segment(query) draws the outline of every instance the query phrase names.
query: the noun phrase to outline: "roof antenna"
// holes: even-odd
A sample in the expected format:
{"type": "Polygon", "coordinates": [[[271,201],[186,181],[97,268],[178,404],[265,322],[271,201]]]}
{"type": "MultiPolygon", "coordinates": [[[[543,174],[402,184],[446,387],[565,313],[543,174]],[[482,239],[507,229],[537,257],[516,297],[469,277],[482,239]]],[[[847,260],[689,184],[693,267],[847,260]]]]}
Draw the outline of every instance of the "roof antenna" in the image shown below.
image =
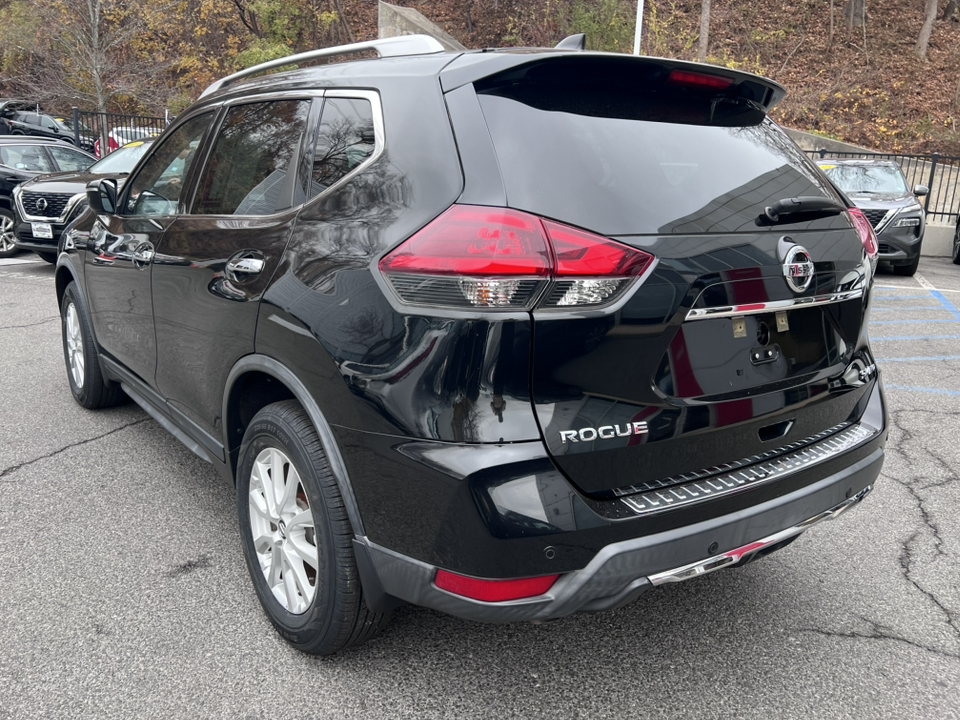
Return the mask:
{"type": "Polygon", "coordinates": [[[559,42],[555,47],[557,49],[583,51],[586,49],[586,37],[585,33],[580,33],[578,34],[570,35],[559,42]]]}

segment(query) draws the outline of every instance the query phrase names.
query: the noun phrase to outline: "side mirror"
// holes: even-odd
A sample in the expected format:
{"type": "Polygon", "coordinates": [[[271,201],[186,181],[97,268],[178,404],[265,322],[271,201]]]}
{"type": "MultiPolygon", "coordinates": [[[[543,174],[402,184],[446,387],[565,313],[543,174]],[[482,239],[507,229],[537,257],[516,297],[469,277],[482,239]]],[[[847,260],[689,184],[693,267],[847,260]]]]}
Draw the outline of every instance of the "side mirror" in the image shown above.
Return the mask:
{"type": "Polygon", "coordinates": [[[918,197],[926,196],[929,192],[929,187],[922,185],[916,185],[914,189],[914,194],[918,197]]]}
{"type": "Polygon", "coordinates": [[[92,181],[87,186],[86,191],[89,205],[96,213],[103,213],[112,214],[116,213],[118,192],[116,183],[113,179],[104,178],[92,181]]]}

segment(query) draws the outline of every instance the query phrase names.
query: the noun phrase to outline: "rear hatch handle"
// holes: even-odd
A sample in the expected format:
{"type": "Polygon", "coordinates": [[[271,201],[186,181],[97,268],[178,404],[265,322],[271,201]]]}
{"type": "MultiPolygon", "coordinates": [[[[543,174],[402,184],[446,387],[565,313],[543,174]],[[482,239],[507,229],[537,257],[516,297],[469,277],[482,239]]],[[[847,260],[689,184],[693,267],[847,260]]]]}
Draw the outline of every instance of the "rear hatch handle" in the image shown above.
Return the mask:
{"type": "Polygon", "coordinates": [[[757,225],[768,225],[793,221],[793,216],[815,214],[821,216],[836,215],[846,211],[847,207],[833,199],[817,196],[802,196],[798,197],[779,199],[770,206],[765,207],[763,213],[757,219],[757,225]]]}

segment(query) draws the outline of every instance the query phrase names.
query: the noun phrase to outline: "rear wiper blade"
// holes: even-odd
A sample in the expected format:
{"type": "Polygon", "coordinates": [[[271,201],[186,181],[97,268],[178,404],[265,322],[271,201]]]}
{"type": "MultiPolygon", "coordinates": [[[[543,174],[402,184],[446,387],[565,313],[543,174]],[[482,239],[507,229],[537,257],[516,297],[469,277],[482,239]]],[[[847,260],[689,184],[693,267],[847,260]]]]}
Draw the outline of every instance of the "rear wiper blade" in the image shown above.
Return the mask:
{"type": "Polygon", "coordinates": [[[832,199],[818,196],[803,196],[777,200],[772,206],[765,207],[763,213],[757,219],[757,225],[766,225],[793,221],[793,216],[800,215],[815,214],[819,216],[826,216],[839,214],[847,210],[846,206],[832,199]]]}

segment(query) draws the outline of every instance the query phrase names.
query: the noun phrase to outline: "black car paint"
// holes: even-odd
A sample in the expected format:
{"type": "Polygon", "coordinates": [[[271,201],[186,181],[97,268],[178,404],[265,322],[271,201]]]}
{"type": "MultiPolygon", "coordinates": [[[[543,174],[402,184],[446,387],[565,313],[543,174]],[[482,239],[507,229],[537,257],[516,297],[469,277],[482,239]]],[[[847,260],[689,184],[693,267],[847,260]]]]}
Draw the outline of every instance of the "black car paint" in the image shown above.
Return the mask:
{"type": "MultiPolygon", "coordinates": [[[[231,482],[244,426],[259,405],[296,396],[313,419],[328,452],[362,550],[369,542],[420,562],[482,577],[515,577],[582,569],[604,545],[633,537],[680,531],[796,492],[827,474],[837,473],[836,493],[849,497],[874,481],[872,469],[846,483],[844,469],[881,451],[887,432],[827,464],[741,494],[643,519],[608,517],[596,510],[611,482],[587,487],[572,455],[559,456],[552,440],[542,441],[542,406],[604,386],[605,402],[652,409],[672,423],[650,446],[677,434],[702,451],[702,438],[726,424],[696,402],[675,402],[655,393],[652,380],[688,309],[714,284],[735,295],[732,283],[744,280],[715,261],[727,246],[671,258],[669,247],[677,238],[637,237],[628,241],[659,254],[658,268],[617,313],[595,312],[589,322],[525,312],[470,312],[414,308],[400,304],[377,271],[378,259],[455,202],[508,205],[487,132],[475,133],[483,120],[470,81],[499,68],[520,66],[535,56],[516,54],[481,56],[410,58],[351,65],[349,74],[313,69],[246,82],[241,93],[300,92],[317,87],[376,89],[387,117],[384,153],[364,172],[296,211],[230,228],[253,237],[265,231],[258,247],[271,261],[261,280],[244,287],[226,276],[226,261],[240,248],[219,218],[119,218],[88,211],[72,229],[76,249],[61,255],[57,271],[58,294],[73,280],[84,288],[108,374],[231,482]],[[575,510],[567,523],[534,526],[491,505],[489,488],[527,474],[575,510]],[[138,267],[127,251],[145,239],[157,248],[152,268],[138,267]],[[693,423],[679,425],[671,409],[688,405],[693,423]],[[631,353],[626,368],[605,354],[631,353]],[[443,95],[445,78],[457,89],[443,95]],[[362,235],[362,248],[348,241],[362,235]]],[[[782,443],[811,427],[860,416],[879,381],[827,388],[828,377],[842,376],[842,363],[821,369],[822,382],[800,390],[766,389],[772,410],[737,418],[721,441],[687,462],[702,468],[773,421],[806,413],[810,418],[782,443]],[[820,410],[826,398],[840,401],[820,410]]],[[[859,242],[845,219],[836,218],[792,224],[788,233],[812,244],[838,234],[845,242],[824,242],[818,282],[830,285],[859,265],[859,242]]],[[[753,282],[777,276],[776,243],[787,231],[778,226],[763,233],[759,253],[763,269],[753,282]]],[[[867,302],[834,310],[837,315],[854,313],[856,327],[865,326],[867,302]]],[[[870,360],[865,336],[855,333],[846,360],[858,354],[870,360]]],[[[366,558],[359,558],[366,588],[378,582],[366,558]]],[[[613,460],[615,477],[637,462],[633,455],[613,460]]],[[[240,91],[228,91],[200,102],[197,113],[240,91]]],[[[706,557],[708,547],[683,546],[690,557],[706,557]]]]}

